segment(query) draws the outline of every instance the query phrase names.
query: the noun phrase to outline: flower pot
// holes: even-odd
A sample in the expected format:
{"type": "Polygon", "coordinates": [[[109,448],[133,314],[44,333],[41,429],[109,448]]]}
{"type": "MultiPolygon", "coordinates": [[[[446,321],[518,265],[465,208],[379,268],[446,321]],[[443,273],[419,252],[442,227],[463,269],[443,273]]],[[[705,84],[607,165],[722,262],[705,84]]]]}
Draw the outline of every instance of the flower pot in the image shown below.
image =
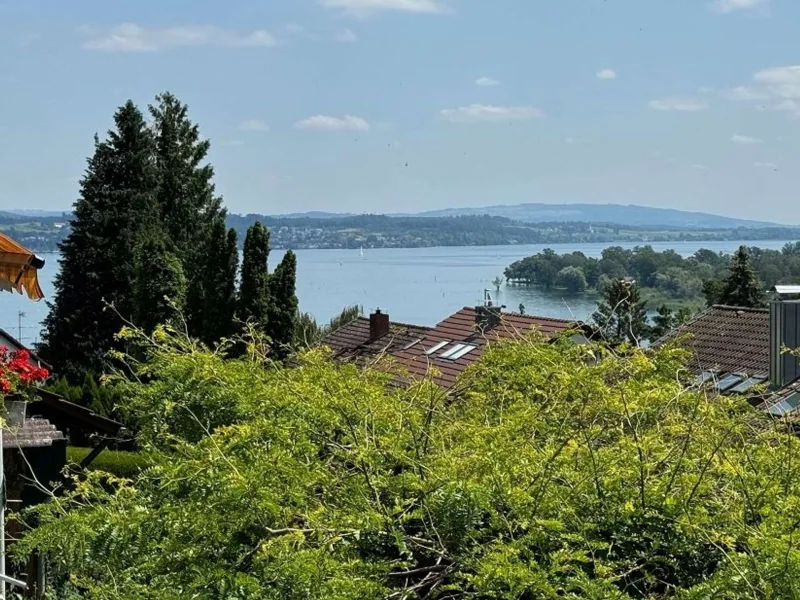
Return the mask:
{"type": "Polygon", "coordinates": [[[6,399],[4,403],[6,410],[6,418],[9,428],[23,428],[26,416],[27,401],[10,400],[6,399]]]}

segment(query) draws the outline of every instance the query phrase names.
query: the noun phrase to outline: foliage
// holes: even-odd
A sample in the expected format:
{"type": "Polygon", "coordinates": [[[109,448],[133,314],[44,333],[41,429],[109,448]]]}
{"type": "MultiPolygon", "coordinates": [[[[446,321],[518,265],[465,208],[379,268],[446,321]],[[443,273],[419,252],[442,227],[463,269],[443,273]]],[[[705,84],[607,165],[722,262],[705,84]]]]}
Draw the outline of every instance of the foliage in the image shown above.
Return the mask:
{"type": "Polygon", "coordinates": [[[285,357],[293,345],[298,313],[298,301],[296,295],[296,273],[297,265],[295,253],[289,249],[271,276],[269,282],[270,304],[266,332],[271,341],[273,351],[277,357],[285,357]]]}
{"type": "Polygon", "coordinates": [[[670,332],[688,321],[692,315],[690,310],[684,307],[680,308],[677,312],[672,310],[664,304],[658,310],[656,315],[652,319],[653,323],[650,327],[649,334],[649,339],[653,342],[660,339],[665,336],[670,332]]]}
{"type": "Polygon", "coordinates": [[[569,266],[564,268],[556,274],[555,286],[565,289],[570,293],[582,293],[586,291],[588,285],[582,269],[578,267],[569,266]]]}
{"type": "Polygon", "coordinates": [[[234,319],[237,301],[236,286],[236,277],[238,266],[238,253],[234,229],[226,230],[224,218],[218,217],[212,227],[211,232],[206,248],[205,269],[201,276],[203,311],[195,315],[191,322],[202,332],[201,339],[207,344],[211,345],[215,342],[233,335],[235,331],[234,319]]]}
{"type": "Polygon", "coordinates": [[[135,269],[134,292],[136,304],[135,321],[137,325],[151,332],[158,324],[167,322],[182,311],[186,299],[187,284],[182,265],[178,257],[168,249],[168,245],[159,228],[144,236],[137,248],[135,256],[135,269]]]}
{"type": "Polygon", "coordinates": [[[95,377],[91,373],[87,373],[81,386],[72,386],[64,376],[44,388],[75,404],[89,408],[98,415],[115,418],[118,416],[116,408],[120,401],[118,389],[112,387],[99,385],[95,377]]]}
{"type": "Polygon", "coordinates": [[[248,229],[244,243],[241,278],[239,292],[237,317],[242,322],[251,321],[259,326],[262,332],[267,322],[270,299],[269,283],[268,260],[270,249],[269,244],[270,236],[269,232],[260,222],[256,222],[248,229]]]}
{"type": "Polygon", "coordinates": [[[80,197],[75,205],[71,231],[59,247],[61,252],[60,269],[54,280],[55,297],[44,323],[42,354],[58,373],[65,375],[74,382],[80,381],[85,372],[101,372],[106,354],[114,345],[114,335],[122,325],[121,317],[129,320],[135,311],[132,300],[134,248],[140,234],[155,213],[155,198],[156,174],[152,162],[153,137],[140,111],[129,100],[114,116],[115,127],[103,142],[95,135],[94,151],[81,184],[80,197]],[[112,304],[115,310],[106,310],[106,304],[112,304]]]}
{"type": "Polygon", "coordinates": [[[647,314],[646,303],[640,299],[640,293],[636,283],[625,279],[621,279],[612,282],[605,290],[604,296],[592,318],[606,341],[613,343],[625,342],[636,345],[649,336],[650,331],[647,322],[647,314]]]}
{"type": "Polygon", "coordinates": [[[316,319],[309,313],[299,313],[297,318],[295,336],[295,346],[299,348],[311,348],[317,345],[328,335],[355,320],[363,314],[363,307],[358,305],[353,305],[343,309],[340,313],[331,319],[328,323],[321,326],[317,323],[316,319]]]}
{"type": "Polygon", "coordinates": [[[752,265],[749,252],[746,246],[741,246],[736,252],[731,260],[728,276],[717,283],[711,283],[704,288],[708,305],[719,304],[738,307],[758,308],[765,306],[765,296],[763,287],[752,265]]]}
{"type": "Polygon", "coordinates": [[[152,466],[129,481],[92,472],[56,501],[34,508],[39,523],[13,548],[17,556],[40,550],[73,593],[85,598],[176,599],[181,598],[293,599],[474,598],[484,599],[787,598],[800,594],[798,441],[755,413],[743,399],[725,396],[709,401],[702,392],[682,386],[684,352],[668,347],[651,354],[636,349],[621,357],[597,347],[539,343],[535,338],[493,346],[463,381],[468,391],[455,403],[428,381],[398,389],[384,371],[334,365],[322,351],[310,352],[293,370],[264,369],[262,360],[229,360],[164,335],[150,343],[150,359],[136,369],[142,382],[129,384],[144,423],[140,442],[151,445],[152,466]]]}
{"type": "MultiPolygon", "coordinates": [[[[758,294],[742,298],[736,290],[736,281],[744,282],[746,289],[762,287],[749,279],[746,264],[741,263],[741,247],[734,257],[705,249],[699,250],[689,257],[683,258],[673,250],[658,252],[648,245],[629,250],[618,247],[605,248],[600,258],[586,257],[581,251],[560,255],[550,249],[515,262],[506,269],[505,274],[510,283],[548,287],[566,287],[557,281],[559,273],[570,267],[581,270],[586,278],[587,288],[603,292],[609,283],[616,279],[631,278],[636,280],[645,296],[661,303],[691,305],[693,300],[704,298],[708,304],[720,303],[723,295],[723,279],[734,284],[726,294],[727,300],[759,302],[758,294]],[[731,267],[738,269],[737,274],[732,274],[731,267]]],[[[752,257],[750,263],[767,287],[780,283],[800,283],[800,243],[787,245],[781,251],[752,248],[743,250],[752,257]]]]}
{"type": "MultiPolygon", "coordinates": [[[[121,478],[135,478],[143,471],[151,467],[153,463],[148,455],[141,453],[104,449],[93,461],[88,467],[88,471],[102,471],[121,478]]],[[[92,450],[92,448],[67,446],[67,458],[68,464],[80,464],[92,450]]]]}

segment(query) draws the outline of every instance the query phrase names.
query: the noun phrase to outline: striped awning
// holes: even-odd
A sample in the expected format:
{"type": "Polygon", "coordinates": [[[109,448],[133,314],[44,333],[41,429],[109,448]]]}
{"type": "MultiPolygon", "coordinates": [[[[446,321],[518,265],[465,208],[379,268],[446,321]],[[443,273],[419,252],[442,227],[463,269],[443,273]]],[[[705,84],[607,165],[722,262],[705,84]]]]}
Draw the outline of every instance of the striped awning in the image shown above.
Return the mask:
{"type": "Polygon", "coordinates": [[[32,300],[37,301],[42,299],[44,295],[38,281],[38,270],[45,263],[42,259],[4,234],[0,233],[0,290],[12,292],[25,293],[32,300]]]}

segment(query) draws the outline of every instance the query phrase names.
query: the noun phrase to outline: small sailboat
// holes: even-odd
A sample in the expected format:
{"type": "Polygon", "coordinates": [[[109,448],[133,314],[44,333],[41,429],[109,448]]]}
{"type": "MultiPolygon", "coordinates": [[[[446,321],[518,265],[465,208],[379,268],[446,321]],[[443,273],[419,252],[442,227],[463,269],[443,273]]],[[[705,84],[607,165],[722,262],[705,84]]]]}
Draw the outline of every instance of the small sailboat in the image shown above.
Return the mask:
{"type": "Polygon", "coordinates": [[[363,260],[365,258],[364,251],[363,252],[363,247],[364,246],[360,247],[360,256],[363,260]]]}

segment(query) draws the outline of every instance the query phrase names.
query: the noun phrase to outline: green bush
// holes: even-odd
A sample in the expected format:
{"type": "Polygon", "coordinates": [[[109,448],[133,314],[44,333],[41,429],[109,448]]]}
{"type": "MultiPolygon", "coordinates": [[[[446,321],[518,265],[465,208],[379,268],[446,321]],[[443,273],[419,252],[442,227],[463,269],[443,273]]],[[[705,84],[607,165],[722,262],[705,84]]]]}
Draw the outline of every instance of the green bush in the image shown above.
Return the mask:
{"type": "MultiPolygon", "coordinates": [[[[104,471],[121,478],[135,478],[142,470],[151,466],[152,461],[146,454],[131,452],[110,450],[106,449],[101,452],[87,468],[91,471],[104,471]]],[[[78,464],[93,450],[90,448],[84,448],[69,446],[67,450],[68,463],[78,464]]]]}

